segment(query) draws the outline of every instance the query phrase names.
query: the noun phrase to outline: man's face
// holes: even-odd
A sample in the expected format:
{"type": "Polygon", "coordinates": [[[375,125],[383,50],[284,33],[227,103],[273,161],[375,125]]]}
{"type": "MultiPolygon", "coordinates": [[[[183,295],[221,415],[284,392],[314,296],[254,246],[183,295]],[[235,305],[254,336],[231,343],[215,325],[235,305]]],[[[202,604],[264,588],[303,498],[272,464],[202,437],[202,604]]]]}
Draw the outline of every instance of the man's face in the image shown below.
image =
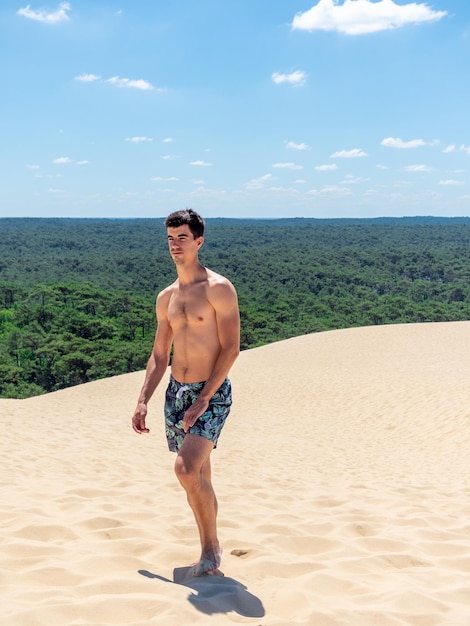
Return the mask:
{"type": "Polygon", "coordinates": [[[167,232],[169,248],[170,253],[175,263],[180,264],[190,261],[192,261],[197,258],[198,251],[203,242],[203,236],[195,239],[188,225],[185,224],[180,226],[167,228],[167,232]]]}

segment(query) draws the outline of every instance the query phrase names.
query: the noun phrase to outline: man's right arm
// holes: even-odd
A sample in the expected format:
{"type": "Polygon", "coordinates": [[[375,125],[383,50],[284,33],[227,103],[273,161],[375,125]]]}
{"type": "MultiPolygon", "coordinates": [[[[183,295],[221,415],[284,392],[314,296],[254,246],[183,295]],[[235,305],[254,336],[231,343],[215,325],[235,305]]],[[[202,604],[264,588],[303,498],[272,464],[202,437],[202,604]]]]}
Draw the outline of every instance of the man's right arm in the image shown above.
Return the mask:
{"type": "Polygon", "coordinates": [[[145,420],[147,413],[147,405],[154,392],[161,380],[169,364],[169,358],[173,337],[172,331],[167,316],[169,294],[166,290],[158,295],[156,306],[157,322],[158,324],[153,349],[147,364],[145,380],[140,393],[136,409],[132,418],[132,424],[134,431],[140,434],[150,432],[145,424],[145,420]]]}

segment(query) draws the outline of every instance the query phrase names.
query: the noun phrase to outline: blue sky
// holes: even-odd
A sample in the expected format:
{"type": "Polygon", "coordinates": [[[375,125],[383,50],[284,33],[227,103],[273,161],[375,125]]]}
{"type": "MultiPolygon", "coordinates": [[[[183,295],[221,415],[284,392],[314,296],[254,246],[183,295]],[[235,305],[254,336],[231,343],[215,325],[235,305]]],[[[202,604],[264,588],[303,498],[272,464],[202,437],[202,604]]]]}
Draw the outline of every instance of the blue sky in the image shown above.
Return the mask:
{"type": "Polygon", "coordinates": [[[0,217],[160,217],[180,208],[192,207],[207,217],[360,217],[419,215],[470,216],[470,2],[466,0],[431,0],[427,2],[400,0],[159,0],[85,0],[68,2],[3,0],[0,7],[0,42],[2,79],[0,165],[0,217]]]}

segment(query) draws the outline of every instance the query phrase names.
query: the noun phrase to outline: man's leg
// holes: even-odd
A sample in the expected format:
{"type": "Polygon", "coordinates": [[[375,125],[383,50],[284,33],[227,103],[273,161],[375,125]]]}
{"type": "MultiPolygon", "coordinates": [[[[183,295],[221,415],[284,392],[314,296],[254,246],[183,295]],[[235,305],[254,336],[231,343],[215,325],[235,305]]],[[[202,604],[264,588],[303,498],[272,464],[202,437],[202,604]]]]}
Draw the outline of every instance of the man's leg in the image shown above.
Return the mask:
{"type": "MultiPolygon", "coordinates": [[[[211,480],[211,466],[210,455],[205,462],[202,467],[202,474],[208,483],[212,485],[211,480]]],[[[214,491],[214,500],[215,514],[217,518],[218,508],[218,504],[216,496],[214,491]]]]}
{"type": "Polygon", "coordinates": [[[175,472],[187,495],[188,502],[194,514],[199,532],[201,544],[201,557],[199,562],[195,567],[195,574],[202,574],[215,571],[220,566],[221,552],[216,531],[217,502],[211,481],[210,454],[213,448],[213,443],[209,440],[197,435],[187,434],[179,452],[175,464],[175,472]]]}

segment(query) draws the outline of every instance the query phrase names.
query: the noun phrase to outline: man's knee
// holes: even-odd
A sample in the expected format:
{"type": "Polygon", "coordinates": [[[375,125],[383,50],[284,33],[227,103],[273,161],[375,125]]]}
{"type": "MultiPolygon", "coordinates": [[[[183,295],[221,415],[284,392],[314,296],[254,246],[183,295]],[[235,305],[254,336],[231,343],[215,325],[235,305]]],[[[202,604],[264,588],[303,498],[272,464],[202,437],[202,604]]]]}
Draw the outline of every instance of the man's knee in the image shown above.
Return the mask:
{"type": "Polygon", "coordinates": [[[195,484],[200,480],[200,469],[193,463],[188,459],[181,455],[178,455],[175,462],[174,470],[177,477],[181,483],[185,488],[189,488],[195,484]]]}

